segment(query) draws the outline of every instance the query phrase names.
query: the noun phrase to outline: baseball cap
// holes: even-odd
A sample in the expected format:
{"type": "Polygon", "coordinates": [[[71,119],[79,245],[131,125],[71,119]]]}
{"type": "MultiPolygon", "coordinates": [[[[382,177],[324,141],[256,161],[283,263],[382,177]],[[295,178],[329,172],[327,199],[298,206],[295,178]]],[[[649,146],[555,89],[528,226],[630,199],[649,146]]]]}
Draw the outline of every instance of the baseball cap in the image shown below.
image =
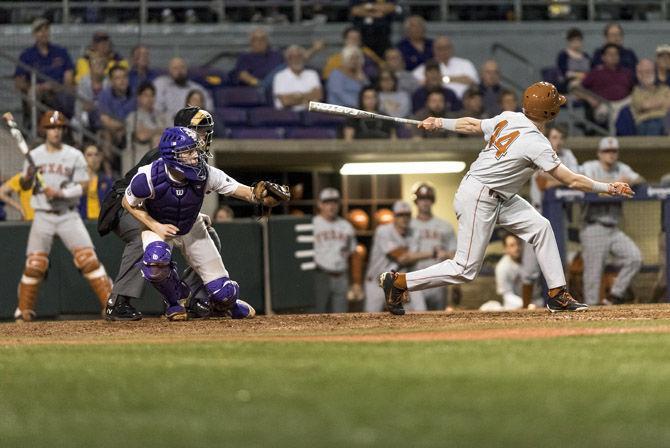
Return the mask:
{"type": "Polygon", "coordinates": [[[106,32],[102,31],[99,31],[95,32],[91,40],[95,43],[110,40],[109,36],[106,32]]]}
{"type": "Polygon", "coordinates": [[[614,149],[618,150],[619,148],[619,143],[617,138],[609,136],[610,137],[605,137],[601,139],[598,146],[598,150],[601,151],[610,149],[614,149]]]}
{"type": "Polygon", "coordinates": [[[334,188],[325,188],[320,192],[319,196],[319,200],[323,202],[326,201],[336,201],[340,199],[340,194],[338,190],[334,188]]]}
{"type": "Polygon", "coordinates": [[[662,44],[658,46],[657,46],[655,51],[657,55],[665,53],[670,53],[670,44],[662,44]]]}
{"type": "Polygon", "coordinates": [[[411,207],[407,202],[401,201],[396,201],[393,205],[393,211],[394,215],[411,214],[411,207]]]}
{"type": "Polygon", "coordinates": [[[32,23],[31,28],[32,26],[32,32],[35,32],[42,28],[46,26],[49,26],[50,24],[49,20],[45,18],[36,18],[32,23]]]}

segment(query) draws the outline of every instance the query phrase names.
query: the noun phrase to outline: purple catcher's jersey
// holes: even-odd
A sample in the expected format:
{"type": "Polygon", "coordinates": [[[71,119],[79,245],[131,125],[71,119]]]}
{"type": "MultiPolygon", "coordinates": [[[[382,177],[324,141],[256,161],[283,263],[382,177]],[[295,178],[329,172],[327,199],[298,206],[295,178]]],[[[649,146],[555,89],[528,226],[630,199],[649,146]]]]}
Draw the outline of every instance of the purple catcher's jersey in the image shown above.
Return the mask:
{"type": "Polygon", "coordinates": [[[205,181],[192,181],[178,182],[169,176],[166,165],[162,159],[158,159],[151,164],[140,167],[126,190],[126,200],[134,207],[143,206],[152,218],[161,223],[174,225],[179,229],[178,235],[188,234],[197,218],[202,205],[205,193],[209,191],[215,191],[221,194],[228,195],[234,193],[239,184],[222,171],[207,165],[207,176],[205,181]]]}

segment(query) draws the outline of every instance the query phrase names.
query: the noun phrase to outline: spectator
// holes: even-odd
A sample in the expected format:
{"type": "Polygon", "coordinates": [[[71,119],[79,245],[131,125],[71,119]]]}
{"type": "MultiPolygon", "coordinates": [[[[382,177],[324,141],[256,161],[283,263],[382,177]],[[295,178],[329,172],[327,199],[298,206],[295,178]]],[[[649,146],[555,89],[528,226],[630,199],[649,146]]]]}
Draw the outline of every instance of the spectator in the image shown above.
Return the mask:
{"type": "Polygon", "coordinates": [[[656,49],[656,78],[658,82],[670,85],[670,44],[659,45],[656,49]]]}
{"type": "Polygon", "coordinates": [[[498,64],[495,60],[489,59],[483,63],[480,69],[481,81],[479,85],[483,98],[485,112],[492,117],[498,115],[500,112],[500,97],[503,89],[500,80],[500,73],[498,64]]]}
{"type": "Polygon", "coordinates": [[[320,212],[312,219],[314,239],[314,260],[316,264],[315,279],[314,283],[316,304],[315,309],[316,313],[337,312],[347,312],[348,308],[347,296],[351,286],[351,296],[362,297],[362,260],[356,250],[357,242],[353,226],[345,219],[339,216],[340,202],[340,196],[339,191],[333,188],[324,188],[319,194],[318,208],[320,212]]]}
{"type": "Polygon", "coordinates": [[[613,44],[606,44],[603,51],[603,64],[596,67],[582,80],[582,86],[609,102],[609,107],[599,99],[587,94],[580,93],[579,97],[584,98],[595,111],[595,118],[598,123],[609,123],[611,129],[613,126],[613,122],[618,115],[619,110],[627,104],[634,85],[633,76],[629,70],[619,64],[619,47],[613,44]]]}
{"type": "Polygon", "coordinates": [[[230,206],[226,205],[221,205],[216,211],[214,217],[214,223],[221,223],[232,222],[234,218],[234,211],[230,206]]]}
{"type": "Polygon", "coordinates": [[[22,220],[27,221],[32,221],[34,216],[34,211],[31,205],[32,192],[33,192],[32,188],[26,189],[22,189],[20,182],[22,175],[21,171],[3,183],[0,187],[0,200],[15,209],[20,215],[22,220]],[[14,194],[18,196],[18,202],[12,198],[14,194]]]}
{"type": "Polygon", "coordinates": [[[101,128],[100,114],[97,108],[97,102],[101,92],[105,89],[109,87],[109,79],[105,76],[106,66],[106,62],[103,58],[95,56],[91,57],[89,62],[90,72],[82,78],[77,87],[77,93],[78,97],[75,103],[75,112],[73,120],[75,124],[91,131],[96,132],[101,128]]]}
{"type": "Polygon", "coordinates": [[[83,151],[86,161],[89,180],[85,195],[81,196],[79,207],[80,216],[85,220],[97,220],[100,213],[101,205],[106,195],[113,185],[113,179],[109,176],[105,174],[101,168],[102,164],[102,154],[98,148],[94,145],[89,145],[83,151]]]}
{"type": "MultiPolygon", "coordinates": [[[[349,142],[355,139],[359,139],[390,138],[395,139],[396,135],[396,131],[393,123],[385,120],[369,119],[348,118],[344,127],[344,139],[349,142]]],[[[359,102],[356,107],[365,111],[379,113],[379,104],[377,91],[372,87],[366,87],[361,90],[359,97],[359,102]]]]}
{"type": "MultiPolygon", "coordinates": [[[[466,59],[454,56],[454,50],[452,42],[450,38],[446,36],[441,36],[434,40],[433,46],[434,58],[439,64],[441,73],[443,77],[449,77],[449,82],[445,81],[446,86],[452,89],[460,99],[468,88],[474,84],[479,84],[479,78],[475,67],[472,62],[466,59]]],[[[425,81],[425,64],[422,64],[413,70],[413,74],[422,85],[425,81]]]]}
{"type": "Polygon", "coordinates": [[[658,136],[664,134],[664,119],[670,107],[670,87],[666,84],[655,83],[655,70],[654,63],[648,59],[642,59],[637,65],[636,72],[638,83],[633,90],[631,101],[631,111],[635,120],[637,135],[650,135],[658,136]]]}
{"type": "Polygon", "coordinates": [[[145,83],[139,86],[137,93],[137,109],[129,114],[126,120],[126,127],[131,136],[132,140],[135,144],[140,146],[140,151],[135,151],[142,155],[152,147],[157,146],[159,140],[165,128],[171,126],[170,120],[163,114],[158,113],[155,108],[155,103],[156,91],[153,85],[149,83],[145,83]]]}
{"type": "Polygon", "coordinates": [[[586,76],[591,68],[591,62],[587,53],[583,51],[583,33],[577,28],[570,28],[566,34],[567,46],[558,53],[557,60],[557,66],[563,78],[567,83],[568,89],[580,83],[586,76]]]}
{"type": "Polygon", "coordinates": [[[521,112],[519,105],[517,96],[515,92],[507,89],[502,89],[500,96],[500,106],[501,112],[521,112]]]}
{"type": "MultiPolygon", "coordinates": [[[[610,252],[622,266],[607,298],[610,303],[623,304],[625,292],[641,267],[642,259],[640,251],[631,238],[618,228],[622,212],[622,202],[595,203],[591,202],[586,205],[580,237],[584,262],[583,284],[585,302],[590,305],[598,304],[603,272],[610,252]]],[[[643,183],[644,179],[627,165],[618,161],[619,149],[618,139],[611,137],[605,137],[600,141],[598,149],[598,160],[587,161],[582,166],[582,173],[595,181],[608,182],[622,181],[633,185],[643,183]]]]}
{"type": "Polygon", "coordinates": [[[159,76],[154,83],[156,90],[156,110],[172,119],[178,110],[182,109],[186,103],[187,96],[191,90],[198,90],[202,92],[205,98],[205,110],[213,110],[213,102],[211,97],[207,90],[199,84],[188,79],[188,67],[184,59],[176,57],[170,60],[168,68],[168,75],[159,76]]]}
{"type": "Polygon", "coordinates": [[[295,45],[291,45],[285,52],[285,57],[288,67],[278,72],[273,79],[273,90],[275,108],[280,109],[289,108],[295,111],[301,111],[306,109],[310,101],[321,101],[323,97],[323,93],[321,84],[318,73],[314,70],[305,68],[305,51],[302,47],[295,45]]]}
{"type": "Polygon", "coordinates": [[[105,169],[109,176],[112,168],[118,168],[118,156],[112,147],[123,148],[126,135],[125,122],[128,115],[137,107],[136,98],[132,95],[128,83],[128,69],[119,65],[111,68],[109,72],[110,80],[110,85],[99,94],[98,101],[98,108],[100,113],[101,129],[101,136],[104,142],[103,149],[105,169]]]}
{"type": "Polygon", "coordinates": [[[202,109],[205,108],[205,99],[202,91],[197,89],[193,89],[188,92],[186,98],[185,102],[184,107],[197,107],[202,109]]]}
{"type": "Polygon", "coordinates": [[[421,16],[416,15],[406,18],[403,24],[404,32],[405,37],[397,44],[397,48],[401,53],[407,70],[414,70],[415,68],[433,58],[433,40],[426,38],[426,30],[425,21],[421,16]]]}
{"type": "Polygon", "coordinates": [[[99,57],[103,59],[106,67],[105,74],[108,74],[112,67],[117,65],[128,69],[128,62],[113,50],[111,39],[107,33],[103,31],[99,31],[93,34],[91,45],[87,49],[84,56],[78,59],[76,65],[76,75],[75,79],[78,84],[90,71],[90,59],[93,57],[99,57]]]}
{"type": "Polygon", "coordinates": [[[398,89],[407,92],[410,96],[416,91],[419,86],[418,82],[411,72],[406,70],[400,51],[395,48],[389,48],[385,53],[385,60],[386,68],[393,72],[398,81],[398,89]]]}
{"type": "MultiPolygon", "coordinates": [[[[375,78],[378,73],[379,67],[383,64],[383,60],[372,50],[368,47],[363,46],[360,31],[353,27],[346,27],[342,34],[343,42],[343,48],[350,46],[360,48],[363,53],[364,62],[363,63],[363,70],[368,78],[375,78]]],[[[325,65],[322,70],[323,79],[328,79],[333,70],[342,68],[342,50],[328,57],[325,65]]]]}
{"type": "Polygon", "coordinates": [[[392,21],[396,10],[395,0],[377,0],[373,3],[368,0],[350,0],[350,15],[354,26],[361,31],[362,39],[363,44],[371,49],[379,56],[383,55],[386,49],[391,46],[390,37],[392,30],[392,21]]]}
{"type": "Polygon", "coordinates": [[[462,106],[461,101],[456,93],[451,89],[446,87],[443,81],[443,77],[441,73],[439,64],[432,59],[425,64],[425,81],[424,85],[415,91],[412,97],[413,110],[416,111],[425,106],[429,93],[438,90],[442,92],[445,100],[445,106],[448,111],[453,111],[460,110],[462,106]]]}
{"type": "Polygon", "coordinates": [[[484,111],[482,94],[478,87],[470,87],[465,93],[463,97],[463,108],[459,111],[450,113],[447,116],[451,118],[470,117],[480,119],[488,118],[484,111]]]}
{"type": "MultiPolygon", "coordinates": [[[[35,69],[40,73],[48,76],[68,88],[73,87],[74,71],[74,66],[66,48],[50,44],[50,25],[48,20],[39,17],[32,23],[32,32],[35,43],[34,45],[22,51],[19,57],[20,62],[35,69]]],[[[54,82],[38,76],[36,80],[36,86],[37,100],[56,110],[62,110],[65,103],[64,93],[54,82]]],[[[30,71],[17,65],[14,76],[16,88],[24,94],[28,93],[30,86],[30,71]]],[[[30,123],[30,107],[27,101],[23,101],[23,123],[30,123]]]]}
{"type": "MultiPolygon", "coordinates": [[[[413,118],[417,120],[422,121],[429,117],[445,117],[451,112],[446,108],[446,104],[444,94],[441,90],[433,90],[428,96],[424,107],[416,112],[413,118]]],[[[448,131],[443,129],[432,131],[428,131],[422,128],[414,127],[412,129],[415,136],[425,138],[444,138],[448,136],[448,131]]]]}
{"type": "Polygon", "coordinates": [[[624,32],[622,27],[618,23],[612,22],[606,25],[603,32],[605,39],[603,46],[595,50],[592,63],[594,67],[605,63],[603,56],[609,45],[614,45],[619,49],[620,57],[620,65],[633,73],[637,65],[638,59],[635,53],[632,49],[626,48],[623,45],[624,32]]]}
{"type": "Polygon", "coordinates": [[[393,72],[385,69],[380,72],[377,88],[379,101],[379,109],[384,114],[396,117],[406,117],[410,115],[411,111],[411,101],[407,92],[398,89],[398,81],[393,72]]]}
{"type": "Polygon", "coordinates": [[[358,99],[361,89],[368,83],[368,79],[365,75],[362,69],[363,59],[363,54],[361,50],[354,46],[347,46],[342,51],[342,56],[343,64],[341,68],[333,71],[327,82],[328,102],[334,104],[351,107],[358,107],[358,99]]]}
{"type": "Polygon", "coordinates": [[[522,308],[523,302],[521,295],[522,286],[521,277],[521,266],[522,246],[518,237],[512,234],[506,234],[503,238],[503,246],[504,254],[495,267],[496,293],[502,297],[503,310],[513,310],[522,308]]]}
{"type": "Polygon", "coordinates": [[[136,93],[139,86],[147,82],[153,82],[159,75],[158,71],[150,68],[150,58],[149,49],[143,45],[138,45],[133,48],[131,55],[132,61],[132,65],[129,71],[129,84],[133,93],[136,93]]]}
{"type": "Polygon", "coordinates": [[[260,28],[256,28],[251,33],[249,39],[250,51],[240,54],[233,70],[233,79],[237,79],[241,84],[251,86],[258,86],[263,82],[265,78],[274,73],[278,67],[284,63],[282,56],[279,52],[270,48],[269,40],[267,32],[260,28]]]}

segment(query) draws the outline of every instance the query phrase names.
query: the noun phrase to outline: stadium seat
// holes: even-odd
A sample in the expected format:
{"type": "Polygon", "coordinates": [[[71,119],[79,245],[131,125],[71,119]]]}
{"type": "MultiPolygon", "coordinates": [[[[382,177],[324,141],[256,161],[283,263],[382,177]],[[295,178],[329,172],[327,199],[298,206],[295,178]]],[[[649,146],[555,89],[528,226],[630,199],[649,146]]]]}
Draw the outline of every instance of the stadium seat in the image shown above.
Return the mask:
{"type": "Polygon", "coordinates": [[[256,126],[296,126],[301,124],[301,119],[300,114],[291,110],[279,110],[272,107],[261,107],[249,110],[249,124],[256,126]]]}
{"type": "Polygon", "coordinates": [[[241,108],[224,107],[222,108],[218,108],[215,110],[215,114],[214,118],[215,122],[219,122],[224,123],[229,126],[245,126],[247,123],[247,109],[241,108]]]}
{"type": "Polygon", "coordinates": [[[401,125],[396,128],[396,134],[399,139],[408,139],[412,137],[413,135],[412,130],[407,126],[406,126],[401,125]]]}
{"type": "Polygon", "coordinates": [[[242,128],[238,127],[230,129],[229,136],[232,139],[283,139],[285,131],[283,128],[279,127],[257,128],[242,128]]]}
{"type": "Polygon", "coordinates": [[[333,139],[337,138],[337,130],[332,128],[324,127],[311,127],[307,128],[288,128],[286,134],[286,138],[291,139],[333,139]]]}
{"type": "Polygon", "coordinates": [[[304,125],[309,126],[327,126],[338,127],[344,124],[346,118],[342,117],[320,113],[310,112],[305,112],[303,115],[303,121],[304,125]]]}
{"type": "Polygon", "coordinates": [[[217,108],[224,107],[251,107],[264,106],[267,104],[263,91],[253,87],[226,87],[218,90],[215,95],[215,104],[217,108]]]}

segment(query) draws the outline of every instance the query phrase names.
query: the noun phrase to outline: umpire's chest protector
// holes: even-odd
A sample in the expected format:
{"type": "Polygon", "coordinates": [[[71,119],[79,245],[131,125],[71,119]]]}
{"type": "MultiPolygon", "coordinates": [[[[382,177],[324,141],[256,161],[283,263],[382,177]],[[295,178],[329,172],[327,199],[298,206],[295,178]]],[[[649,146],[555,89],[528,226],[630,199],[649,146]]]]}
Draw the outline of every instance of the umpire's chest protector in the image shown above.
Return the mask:
{"type": "Polygon", "coordinates": [[[207,180],[199,181],[188,181],[183,184],[176,183],[169,178],[165,165],[162,160],[158,160],[152,164],[151,177],[155,197],[145,202],[145,207],[150,216],[162,223],[174,225],[179,228],[178,235],[183,235],[189,232],[197,218],[203,202],[207,180]]]}

